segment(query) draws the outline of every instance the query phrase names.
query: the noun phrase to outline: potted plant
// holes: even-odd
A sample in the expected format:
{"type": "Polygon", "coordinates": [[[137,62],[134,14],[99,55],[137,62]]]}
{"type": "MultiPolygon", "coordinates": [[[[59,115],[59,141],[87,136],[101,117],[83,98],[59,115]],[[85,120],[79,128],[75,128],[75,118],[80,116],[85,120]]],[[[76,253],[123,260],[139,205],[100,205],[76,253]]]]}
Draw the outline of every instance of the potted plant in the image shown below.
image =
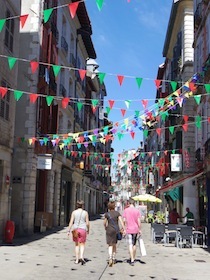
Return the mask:
{"type": "Polygon", "coordinates": [[[161,212],[162,211],[157,211],[156,216],[157,223],[162,223],[160,224],[164,223],[165,219],[165,213],[161,212]]]}

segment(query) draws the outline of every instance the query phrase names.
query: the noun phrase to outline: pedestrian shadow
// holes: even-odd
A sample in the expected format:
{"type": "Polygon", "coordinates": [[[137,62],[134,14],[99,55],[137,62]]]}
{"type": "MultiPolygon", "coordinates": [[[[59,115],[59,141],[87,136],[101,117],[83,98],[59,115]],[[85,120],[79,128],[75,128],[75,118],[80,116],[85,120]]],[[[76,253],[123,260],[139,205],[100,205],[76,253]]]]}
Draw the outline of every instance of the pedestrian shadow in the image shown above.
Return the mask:
{"type": "MultiPolygon", "coordinates": [[[[145,263],[147,262],[145,262],[140,259],[135,259],[135,263],[147,264],[145,263]]],[[[130,263],[130,259],[123,259],[125,260],[119,262],[123,263],[128,263],[129,264],[130,263]]],[[[118,262],[120,261],[116,261],[118,262]]]]}

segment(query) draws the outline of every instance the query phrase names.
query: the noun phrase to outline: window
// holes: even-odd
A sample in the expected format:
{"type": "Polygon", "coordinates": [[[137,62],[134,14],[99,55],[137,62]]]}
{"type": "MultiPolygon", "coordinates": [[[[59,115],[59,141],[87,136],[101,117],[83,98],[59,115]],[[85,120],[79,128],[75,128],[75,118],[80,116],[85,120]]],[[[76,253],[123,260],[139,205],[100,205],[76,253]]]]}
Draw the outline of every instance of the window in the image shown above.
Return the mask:
{"type": "MultiPolygon", "coordinates": [[[[9,109],[10,99],[10,95],[9,90],[6,95],[2,98],[0,95],[0,117],[1,117],[6,120],[8,121],[9,119],[9,109]]],[[[3,80],[1,83],[1,86],[4,87],[10,88],[9,87],[9,86],[7,82],[3,80]]]]}
{"type": "Polygon", "coordinates": [[[5,38],[5,46],[12,52],[13,52],[13,48],[14,34],[14,19],[8,19],[12,17],[12,15],[8,9],[6,12],[6,17],[8,20],[6,20],[5,38]]]}

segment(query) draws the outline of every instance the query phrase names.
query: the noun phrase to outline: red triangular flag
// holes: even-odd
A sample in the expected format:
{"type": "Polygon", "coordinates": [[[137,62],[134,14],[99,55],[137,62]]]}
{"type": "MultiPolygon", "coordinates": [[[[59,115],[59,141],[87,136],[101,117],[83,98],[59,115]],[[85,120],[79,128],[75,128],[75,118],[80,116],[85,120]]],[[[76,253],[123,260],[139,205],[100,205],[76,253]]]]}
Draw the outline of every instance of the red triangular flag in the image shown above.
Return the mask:
{"type": "Polygon", "coordinates": [[[132,137],[133,140],[135,137],[135,132],[131,131],[130,133],[132,137]]]}
{"type": "Polygon", "coordinates": [[[95,114],[97,107],[93,106],[92,106],[91,106],[93,114],[94,112],[95,114]]]}
{"type": "Polygon", "coordinates": [[[160,136],[161,132],[161,128],[157,128],[156,131],[159,136],[160,136]]]}
{"type": "Polygon", "coordinates": [[[70,99],[71,98],[65,97],[62,99],[62,106],[65,110],[66,109],[69,103],[70,99]]]}
{"type": "Polygon", "coordinates": [[[148,152],[149,156],[151,157],[152,156],[152,152],[148,152]]]}
{"type": "Polygon", "coordinates": [[[187,122],[189,117],[188,115],[184,115],[183,118],[185,122],[187,122]]]}
{"type": "Polygon", "coordinates": [[[148,104],[148,100],[143,100],[141,101],[144,108],[146,108],[148,104]]]}
{"type": "Polygon", "coordinates": [[[86,75],[86,70],[82,69],[79,69],[79,72],[81,80],[83,81],[86,75]]]}
{"type": "Polygon", "coordinates": [[[155,80],[155,84],[157,89],[159,89],[160,85],[162,81],[160,80],[155,80]]]}
{"type": "Polygon", "coordinates": [[[22,15],[20,16],[20,20],[21,28],[23,28],[28,17],[28,14],[24,15],[22,15]]]}
{"type": "Polygon", "coordinates": [[[117,75],[118,80],[120,85],[122,85],[124,78],[125,77],[121,75],[117,75]]]}
{"type": "Polygon", "coordinates": [[[31,103],[35,103],[38,97],[38,94],[31,93],[29,96],[30,100],[31,103]]]}
{"type": "Polygon", "coordinates": [[[114,100],[108,100],[110,108],[112,109],[113,106],[115,102],[114,100]]]}
{"type": "Polygon", "coordinates": [[[125,109],[121,109],[122,116],[124,116],[126,112],[126,110],[125,109]]]}
{"type": "Polygon", "coordinates": [[[79,2],[76,2],[69,4],[69,10],[72,18],[74,18],[75,15],[79,4],[79,2]]]}
{"type": "Polygon", "coordinates": [[[195,92],[197,88],[197,87],[194,82],[190,82],[189,85],[190,90],[193,92],[195,92]]]}
{"type": "Polygon", "coordinates": [[[166,150],[165,149],[164,154],[167,155],[168,151],[166,150]]]}
{"type": "Polygon", "coordinates": [[[0,94],[3,99],[6,94],[8,90],[7,88],[1,87],[0,88],[0,94]]]}
{"type": "Polygon", "coordinates": [[[40,64],[36,61],[30,61],[30,63],[32,74],[35,73],[39,65],[40,64]]]}
{"type": "Polygon", "coordinates": [[[188,130],[188,124],[186,123],[182,125],[183,128],[185,132],[188,130]]]}
{"type": "Polygon", "coordinates": [[[208,117],[208,123],[210,123],[210,117],[208,117]]]}

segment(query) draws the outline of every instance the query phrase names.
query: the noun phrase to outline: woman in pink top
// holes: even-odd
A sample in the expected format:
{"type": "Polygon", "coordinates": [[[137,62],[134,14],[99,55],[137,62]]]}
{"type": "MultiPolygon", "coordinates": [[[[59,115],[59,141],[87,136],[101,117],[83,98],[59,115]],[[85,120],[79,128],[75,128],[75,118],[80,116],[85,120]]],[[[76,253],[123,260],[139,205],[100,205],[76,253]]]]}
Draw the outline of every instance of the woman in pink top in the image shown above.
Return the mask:
{"type": "Polygon", "coordinates": [[[129,207],[124,210],[123,215],[124,222],[126,227],[127,241],[129,246],[130,260],[130,265],[133,267],[136,254],[136,246],[137,238],[138,234],[141,234],[141,218],[140,211],[134,207],[134,201],[131,197],[129,200],[129,207]]]}

